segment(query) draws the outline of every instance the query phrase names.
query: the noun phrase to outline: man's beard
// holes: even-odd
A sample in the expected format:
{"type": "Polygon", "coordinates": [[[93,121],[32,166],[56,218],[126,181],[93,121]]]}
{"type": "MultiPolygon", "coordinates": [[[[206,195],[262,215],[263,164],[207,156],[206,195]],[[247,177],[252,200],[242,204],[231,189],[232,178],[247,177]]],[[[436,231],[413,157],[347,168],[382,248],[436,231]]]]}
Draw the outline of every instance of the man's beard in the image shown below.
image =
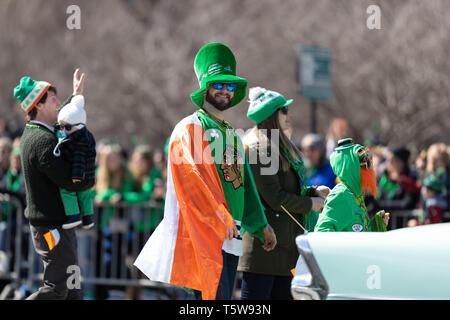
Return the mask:
{"type": "Polygon", "coordinates": [[[228,109],[231,105],[233,101],[233,99],[228,94],[222,95],[217,94],[214,96],[211,95],[209,91],[207,91],[206,94],[205,100],[217,109],[221,111],[228,109]]]}
{"type": "Polygon", "coordinates": [[[362,191],[364,194],[368,194],[373,196],[376,197],[378,192],[377,188],[375,171],[372,169],[368,169],[360,168],[361,186],[362,191]]]}

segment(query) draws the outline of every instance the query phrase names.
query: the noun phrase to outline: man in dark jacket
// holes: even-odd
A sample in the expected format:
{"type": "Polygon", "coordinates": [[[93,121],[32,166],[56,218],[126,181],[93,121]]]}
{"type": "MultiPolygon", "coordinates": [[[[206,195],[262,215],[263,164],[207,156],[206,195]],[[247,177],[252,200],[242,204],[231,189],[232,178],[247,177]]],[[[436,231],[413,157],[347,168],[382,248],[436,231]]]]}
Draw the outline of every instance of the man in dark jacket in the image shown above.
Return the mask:
{"type": "MultiPolygon", "coordinates": [[[[78,266],[77,249],[77,240],[74,230],[65,230],[60,227],[66,220],[63,206],[58,188],[61,187],[71,191],[80,191],[85,190],[93,186],[95,180],[88,180],[76,184],[72,182],[71,173],[71,164],[62,157],[54,157],[53,151],[58,141],[53,126],[57,119],[58,111],[61,104],[56,95],[56,89],[44,81],[35,81],[28,77],[23,77],[14,91],[15,98],[19,100],[22,108],[27,114],[27,122],[21,140],[21,159],[26,189],[26,202],[25,217],[29,220],[31,233],[36,252],[40,255],[44,265],[43,284],[38,291],[32,294],[28,299],[80,299],[81,295],[79,278],[73,281],[74,266],[78,266]]],[[[84,73],[80,78],[78,68],[74,74],[74,79],[73,83],[74,95],[83,93],[84,73]]]]}

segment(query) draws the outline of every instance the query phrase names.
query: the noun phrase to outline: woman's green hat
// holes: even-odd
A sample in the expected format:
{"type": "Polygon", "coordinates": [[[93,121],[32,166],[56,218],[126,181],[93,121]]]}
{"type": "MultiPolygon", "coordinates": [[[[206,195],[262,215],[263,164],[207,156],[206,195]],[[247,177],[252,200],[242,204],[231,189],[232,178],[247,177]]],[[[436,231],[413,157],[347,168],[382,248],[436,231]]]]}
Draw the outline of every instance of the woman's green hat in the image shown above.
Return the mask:
{"type": "Polygon", "coordinates": [[[428,175],[424,180],[423,185],[427,188],[439,193],[442,191],[444,185],[442,180],[434,175],[428,175]]]}
{"type": "Polygon", "coordinates": [[[37,81],[33,80],[29,77],[22,77],[18,86],[14,90],[14,97],[20,101],[21,108],[28,114],[37,104],[50,87],[51,85],[50,83],[43,81],[37,81]]]}
{"type": "Polygon", "coordinates": [[[236,76],[236,61],[234,55],[228,47],[221,43],[210,43],[201,48],[197,54],[194,63],[195,72],[199,83],[200,89],[191,94],[191,99],[197,106],[202,107],[204,103],[204,93],[208,88],[209,84],[213,82],[236,83],[237,87],[234,93],[234,98],[231,107],[242,101],[246,94],[247,80],[236,76]]]}
{"type": "Polygon", "coordinates": [[[269,117],[277,110],[286,106],[287,106],[293,102],[293,99],[287,100],[280,94],[274,91],[271,91],[264,88],[258,87],[254,87],[249,90],[249,101],[250,105],[247,113],[247,117],[252,120],[257,124],[261,123],[261,122],[269,117]]]}

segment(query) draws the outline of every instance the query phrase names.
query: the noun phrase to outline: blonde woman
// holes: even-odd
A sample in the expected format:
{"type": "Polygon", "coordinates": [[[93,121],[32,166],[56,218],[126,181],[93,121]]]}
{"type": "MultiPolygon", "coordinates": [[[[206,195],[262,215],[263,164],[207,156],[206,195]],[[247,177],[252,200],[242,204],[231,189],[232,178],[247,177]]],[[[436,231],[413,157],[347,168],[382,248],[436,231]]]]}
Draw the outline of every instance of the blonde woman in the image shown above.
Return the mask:
{"type": "Polygon", "coordinates": [[[118,204],[122,199],[122,191],[124,183],[126,171],[125,162],[122,151],[122,148],[117,144],[102,146],[99,156],[99,164],[97,170],[97,182],[95,190],[96,194],[93,202],[98,205],[108,205],[102,216],[100,226],[102,230],[107,225],[111,216],[114,214],[114,206],[118,204]]]}
{"type": "Polygon", "coordinates": [[[130,204],[141,204],[149,201],[151,197],[154,187],[154,179],[151,178],[151,173],[153,166],[152,154],[149,147],[145,145],[140,145],[135,147],[131,155],[128,166],[128,170],[125,178],[122,195],[125,203],[130,204]]]}

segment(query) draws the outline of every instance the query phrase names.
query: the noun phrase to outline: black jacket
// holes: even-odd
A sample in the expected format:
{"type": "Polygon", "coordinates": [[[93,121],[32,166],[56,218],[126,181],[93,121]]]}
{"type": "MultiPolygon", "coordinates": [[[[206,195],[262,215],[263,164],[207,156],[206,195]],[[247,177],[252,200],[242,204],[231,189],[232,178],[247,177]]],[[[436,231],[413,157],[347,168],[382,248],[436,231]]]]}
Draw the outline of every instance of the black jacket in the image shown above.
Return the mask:
{"type": "Polygon", "coordinates": [[[61,151],[62,156],[72,163],[72,179],[77,179],[81,180],[90,179],[95,179],[95,168],[96,146],[94,137],[85,126],[69,135],[58,144],[58,146],[61,151]]]}

